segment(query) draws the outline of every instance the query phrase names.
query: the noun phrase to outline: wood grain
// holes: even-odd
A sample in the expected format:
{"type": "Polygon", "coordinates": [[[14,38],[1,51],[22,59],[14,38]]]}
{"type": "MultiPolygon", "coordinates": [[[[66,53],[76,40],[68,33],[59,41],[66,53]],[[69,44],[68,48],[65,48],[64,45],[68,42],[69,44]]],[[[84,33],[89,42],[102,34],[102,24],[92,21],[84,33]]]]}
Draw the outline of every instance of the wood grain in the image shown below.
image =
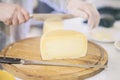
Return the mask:
{"type": "MultiPolygon", "coordinates": [[[[102,71],[104,69],[94,68],[89,68],[89,69],[74,67],[66,67],[52,66],[34,65],[30,65],[12,64],[13,65],[6,64],[1,65],[8,71],[16,76],[25,80],[79,80],[87,78],[95,75],[102,71]]],[[[19,58],[32,60],[36,60],[41,61],[40,48],[40,39],[39,37],[37,38],[31,38],[27,39],[14,43],[2,50],[2,55],[6,54],[9,57],[19,58]]],[[[103,48],[98,45],[95,44],[91,42],[89,42],[88,47],[87,56],[78,59],[74,59],[56,60],[52,60],[49,62],[62,62],[66,63],[81,64],[97,64],[106,65],[106,64],[108,60],[108,56],[106,52],[103,48]]]]}

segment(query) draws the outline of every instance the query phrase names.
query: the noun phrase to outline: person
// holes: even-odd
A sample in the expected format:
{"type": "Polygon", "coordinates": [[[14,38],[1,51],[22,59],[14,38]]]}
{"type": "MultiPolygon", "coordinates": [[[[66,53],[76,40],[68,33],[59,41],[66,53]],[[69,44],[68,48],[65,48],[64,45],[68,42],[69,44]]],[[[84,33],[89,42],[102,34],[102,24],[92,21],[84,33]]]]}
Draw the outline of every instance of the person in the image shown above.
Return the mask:
{"type": "Polygon", "coordinates": [[[91,3],[85,2],[87,1],[79,0],[39,0],[47,4],[54,9],[56,10],[54,11],[61,12],[71,14],[75,16],[78,16],[84,18],[88,20],[88,25],[92,28],[96,28],[94,27],[98,26],[100,18],[100,15],[95,6],[91,3]]]}
{"type": "MultiPolygon", "coordinates": [[[[88,19],[88,23],[91,28],[93,28],[97,26],[99,22],[99,14],[97,10],[92,4],[79,0],[40,0],[44,2],[46,1],[47,2],[45,3],[50,2],[54,5],[60,6],[58,7],[61,11],[61,9],[64,9],[64,11],[75,16],[84,17],[82,18],[88,19]]],[[[24,9],[22,7],[15,4],[0,3],[0,20],[4,22],[5,24],[10,25],[18,25],[27,21],[30,19],[30,16],[29,16],[31,13],[29,13],[24,9]],[[9,11],[9,15],[8,13],[9,11]]],[[[28,33],[30,25],[26,26],[22,24],[21,26],[23,27],[19,28],[21,27],[15,27],[16,29],[14,34],[17,39],[15,40],[18,40],[26,38],[26,34],[28,33]]],[[[28,2],[31,3],[32,3],[33,0],[24,0],[24,1],[22,0],[25,6],[29,8],[30,7],[30,11],[32,12],[32,8],[29,6],[32,6],[29,4],[28,6],[28,2]],[[27,2],[24,2],[25,1],[27,2]]],[[[19,2],[21,0],[14,0],[13,1],[17,2],[15,1],[19,2]]],[[[2,1],[7,1],[5,0],[4,0],[2,1]]],[[[11,0],[9,0],[11,1],[13,0],[11,0]]]]}
{"type": "MultiPolygon", "coordinates": [[[[1,3],[6,4],[8,4],[4,6],[5,8],[6,6],[9,10],[9,7],[11,8],[13,5],[15,9],[16,8],[19,10],[21,8],[25,10],[23,11],[26,11],[27,15],[25,16],[29,17],[29,19],[25,21],[27,22],[24,22],[24,18],[22,22],[24,23],[20,24],[18,22],[14,22],[16,23],[16,25],[10,24],[12,25],[7,25],[5,26],[7,33],[8,37],[9,35],[9,39],[10,43],[12,43],[22,39],[25,39],[29,33],[30,30],[31,20],[28,20],[30,19],[29,14],[32,14],[33,12],[33,0],[1,0],[1,3]],[[19,6],[20,8],[18,8],[16,7],[19,6]],[[9,5],[8,7],[7,5],[8,5],[9,5]]],[[[24,14],[21,13],[22,16],[24,14]]],[[[19,16],[21,19],[22,17],[21,15],[21,17],[19,16]]]]}
{"type": "Polygon", "coordinates": [[[29,20],[30,16],[29,18],[29,13],[24,9],[20,6],[15,4],[14,4],[0,3],[0,21],[4,22],[6,25],[18,25],[25,22],[29,20]]]}
{"type": "MultiPolygon", "coordinates": [[[[23,8],[20,6],[16,4],[10,4],[10,3],[0,3],[0,21],[4,22],[4,24],[6,24],[7,25],[10,26],[10,25],[14,25],[15,26],[23,23],[29,20],[29,13],[27,12],[28,11],[23,8]]],[[[3,31],[3,29],[0,31],[0,50],[5,47],[5,46],[8,45],[9,43],[8,43],[10,39],[8,38],[8,35],[5,34],[3,31]],[[9,39],[9,40],[6,39],[9,39]]],[[[3,27],[3,26],[5,27],[4,25],[2,25],[0,27],[2,26],[3,27]]],[[[8,27],[9,28],[9,27],[8,27]]],[[[22,32],[21,33],[22,33],[22,32]]],[[[25,34],[24,34],[25,35],[25,34]]],[[[19,35],[18,35],[19,36],[19,35]]]]}

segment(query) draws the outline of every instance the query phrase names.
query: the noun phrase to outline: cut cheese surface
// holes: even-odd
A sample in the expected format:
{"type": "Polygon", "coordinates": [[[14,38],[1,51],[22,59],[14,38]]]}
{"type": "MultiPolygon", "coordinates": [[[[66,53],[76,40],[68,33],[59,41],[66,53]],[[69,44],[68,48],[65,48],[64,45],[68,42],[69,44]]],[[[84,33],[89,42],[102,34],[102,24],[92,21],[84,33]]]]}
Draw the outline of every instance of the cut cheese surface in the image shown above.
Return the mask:
{"type": "Polygon", "coordinates": [[[63,23],[61,18],[49,18],[51,19],[47,19],[44,23],[44,26],[43,33],[45,33],[56,30],[62,30],[63,28],[63,23]]]}
{"type": "Polygon", "coordinates": [[[42,38],[41,39],[41,55],[43,60],[47,60],[58,59],[62,59],[77,58],[82,57],[86,55],[87,49],[87,41],[86,36],[79,32],[68,30],[55,30],[57,31],[53,31],[46,34],[43,34],[42,38]]]}

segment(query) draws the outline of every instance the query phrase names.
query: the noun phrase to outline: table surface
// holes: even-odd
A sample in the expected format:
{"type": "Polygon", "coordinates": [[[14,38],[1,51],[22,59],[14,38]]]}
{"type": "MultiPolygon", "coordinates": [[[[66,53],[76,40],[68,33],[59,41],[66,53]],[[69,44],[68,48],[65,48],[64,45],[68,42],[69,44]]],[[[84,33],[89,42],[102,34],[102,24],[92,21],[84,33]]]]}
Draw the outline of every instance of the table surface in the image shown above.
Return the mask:
{"type": "MultiPolygon", "coordinates": [[[[113,43],[104,43],[91,40],[94,42],[97,44],[99,44],[101,46],[107,51],[108,55],[108,68],[103,71],[100,73],[94,76],[87,79],[85,80],[120,80],[120,50],[117,50],[114,45],[114,41],[113,43]]],[[[79,22],[81,20],[82,22],[82,19],[78,19],[80,18],[77,19],[64,21],[65,30],[66,29],[67,29],[79,31],[84,33],[88,36],[88,40],[89,39],[92,40],[89,38],[89,32],[88,25],[83,24],[79,22]],[[74,24],[74,28],[73,26],[74,24]]],[[[105,28],[98,27],[97,29],[103,29],[109,31],[114,35],[116,40],[117,40],[119,39],[120,41],[120,21],[116,21],[118,22],[115,22],[113,27],[107,29],[105,28]]]]}
{"type": "MultiPolygon", "coordinates": [[[[117,50],[113,44],[115,43],[105,43],[93,41],[94,42],[100,45],[101,46],[107,51],[108,55],[108,68],[96,75],[85,80],[119,80],[120,78],[120,50],[117,50]]],[[[85,26],[87,25],[84,25],[79,22],[78,23],[79,19],[75,19],[73,20],[68,20],[64,21],[65,30],[66,29],[70,29],[78,31],[81,31],[81,25],[82,27],[82,32],[86,34],[87,36],[88,32],[86,29],[88,28],[84,27],[85,26]],[[74,24],[74,29],[73,27],[74,24]]],[[[109,29],[112,30],[115,36],[117,36],[116,40],[117,39],[120,39],[120,24],[119,24],[120,22],[118,22],[114,25],[116,26],[109,29]]],[[[22,80],[17,78],[16,78],[16,80],[22,80]]]]}

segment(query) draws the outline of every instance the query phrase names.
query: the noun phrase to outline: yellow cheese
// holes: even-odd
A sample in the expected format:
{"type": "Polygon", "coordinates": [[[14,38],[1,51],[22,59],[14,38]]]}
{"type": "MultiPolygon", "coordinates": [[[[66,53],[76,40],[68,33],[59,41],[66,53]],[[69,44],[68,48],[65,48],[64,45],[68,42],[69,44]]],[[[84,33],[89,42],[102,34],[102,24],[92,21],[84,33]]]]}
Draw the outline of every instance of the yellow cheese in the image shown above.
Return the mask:
{"type": "Polygon", "coordinates": [[[5,71],[1,70],[0,71],[0,80],[15,80],[15,79],[12,75],[5,71]]]}
{"type": "Polygon", "coordinates": [[[112,34],[109,33],[111,32],[107,32],[102,30],[100,31],[96,31],[91,33],[91,37],[95,40],[100,41],[114,41],[114,38],[112,34]]]}
{"type": "Polygon", "coordinates": [[[45,33],[56,30],[62,30],[63,28],[63,23],[61,18],[51,18],[47,19],[44,23],[43,33],[45,33]]]}
{"type": "Polygon", "coordinates": [[[62,59],[77,58],[85,56],[87,51],[87,40],[85,35],[79,32],[68,30],[55,30],[57,31],[52,31],[46,34],[43,34],[42,38],[41,39],[41,55],[43,60],[47,60],[58,59],[62,59]]]}

